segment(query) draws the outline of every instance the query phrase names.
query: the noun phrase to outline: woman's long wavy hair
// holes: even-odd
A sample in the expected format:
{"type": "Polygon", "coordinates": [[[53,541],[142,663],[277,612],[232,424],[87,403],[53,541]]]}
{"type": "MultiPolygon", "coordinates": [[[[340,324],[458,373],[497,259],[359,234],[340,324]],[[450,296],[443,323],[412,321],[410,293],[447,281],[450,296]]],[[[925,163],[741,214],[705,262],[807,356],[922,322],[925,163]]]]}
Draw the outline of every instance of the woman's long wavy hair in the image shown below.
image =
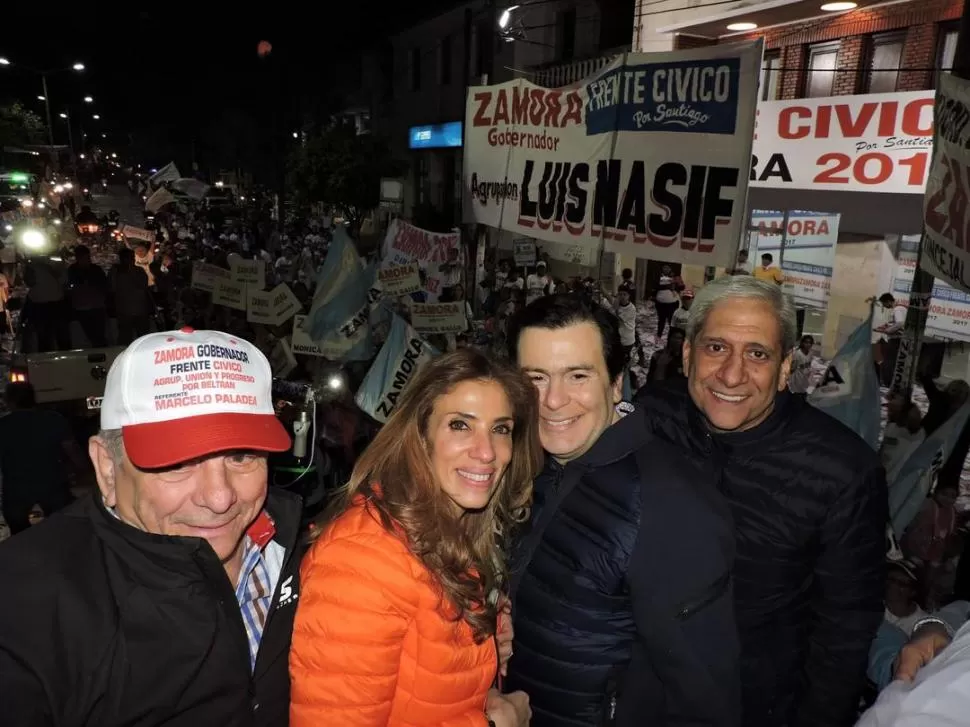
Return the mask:
{"type": "Polygon", "coordinates": [[[438,357],[423,366],[404,390],[393,413],[358,460],[350,478],[318,522],[318,534],[345,511],[359,494],[389,532],[404,538],[410,550],[433,575],[442,592],[444,613],[468,623],[479,643],[496,631],[498,605],[491,594],[502,591],[507,583],[506,554],[512,529],[528,517],[534,478],[541,468],[543,455],[538,435],[538,407],[536,389],[518,369],[467,347],[438,357]],[[484,510],[459,512],[435,479],[428,430],[429,421],[437,401],[464,381],[490,381],[498,383],[506,393],[513,411],[512,454],[508,467],[484,510]]]}

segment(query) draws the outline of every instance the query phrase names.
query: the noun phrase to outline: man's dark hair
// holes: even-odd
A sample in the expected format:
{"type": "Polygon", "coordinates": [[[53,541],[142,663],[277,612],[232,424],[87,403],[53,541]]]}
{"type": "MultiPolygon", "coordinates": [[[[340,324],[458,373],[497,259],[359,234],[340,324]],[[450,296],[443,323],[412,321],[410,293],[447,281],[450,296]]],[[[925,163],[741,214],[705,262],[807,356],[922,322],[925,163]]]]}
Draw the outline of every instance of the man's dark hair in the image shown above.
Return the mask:
{"type": "Polygon", "coordinates": [[[5,390],[5,399],[9,407],[16,409],[28,409],[36,405],[36,399],[34,387],[30,383],[22,382],[16,382],[14,383],[8,383],[5,390]]]}
{"type": "Polygon", "coordinates": [[[895,304],[895,299],[892,294],[887,292],[881,295],[879,299],[879,302],[886,305],[891,305],[895,304]]]}
{"type": "Polygon", "coordinates": [[[87,246],[78,244],[74,247],[73,251],[75,258],[82,257],[90,257],[90,250],[87,246]]]}
{"type": "Polygon", "coordinates": [[[597,327],[601,336],[603,355],[611,382],[615,380],[623,373],[627,358],[620,341],[618,321],[614,314],[602,306],[587,300],[584,296],[573,293],[563,293],[541,297],[529,304],[514,317],[509,328],[508,345],[510,358],[518,363],[518,343],[522,331],[528,328],[559,329],[582,323],[591,323],[597,327]]]}
{"type": "Polygon", "coordinates": [[[761,255],[762,261],[766,261],[769,263],[773,261],[773,255],[769,253],[765,253],[761,255]]]}

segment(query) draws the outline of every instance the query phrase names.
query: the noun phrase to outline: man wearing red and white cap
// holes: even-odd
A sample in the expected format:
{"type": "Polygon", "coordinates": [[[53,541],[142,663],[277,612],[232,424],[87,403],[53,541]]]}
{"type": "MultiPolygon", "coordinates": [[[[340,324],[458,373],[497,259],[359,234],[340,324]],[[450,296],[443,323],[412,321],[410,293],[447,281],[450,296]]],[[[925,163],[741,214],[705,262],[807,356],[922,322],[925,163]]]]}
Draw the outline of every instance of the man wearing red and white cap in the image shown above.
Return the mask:
{"type": "Polygon", "coordinates": [[[89,450],[100,491],[0,546],[0,698],[0,721],[21,727],[58,724],[64,727],[287,725],[289,695],[287,657],[298,590],[300,501],[282,494],[267,495],[267,453],[288,450],[291,438],[273,413],[271,367],[254,345],[221,332],[185,329],[139,337],[116,359],[107,377],[99,435],[91,439],[89,450]]]}

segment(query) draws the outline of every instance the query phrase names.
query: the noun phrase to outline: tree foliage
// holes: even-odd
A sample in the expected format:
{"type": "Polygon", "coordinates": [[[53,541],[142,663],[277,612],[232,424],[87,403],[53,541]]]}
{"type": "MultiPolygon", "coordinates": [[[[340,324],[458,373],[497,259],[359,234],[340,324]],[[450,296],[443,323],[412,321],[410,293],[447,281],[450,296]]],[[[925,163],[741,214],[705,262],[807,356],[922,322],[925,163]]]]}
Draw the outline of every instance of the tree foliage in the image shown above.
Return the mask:
{"type": "Polygon", "coordinates": [[[0,146],[15,146],[45,143],[45,126],[41,117],[34,113],[18,102],[14,102],[0,107],[0,146]]]}
{"type": "Polygon", "coordinates": [[[358,135],[351,124],[339,124],[308,137],[303,144],[291,155],[289,167],[289,184],[296,201],[306,204],[320,202],[335,206],[350,221],[352,234],[356,234],[364,217],[380,203],[380,179],[402,173],[401,165],[394,161],[384,140],[371,134],[358,135]]]}

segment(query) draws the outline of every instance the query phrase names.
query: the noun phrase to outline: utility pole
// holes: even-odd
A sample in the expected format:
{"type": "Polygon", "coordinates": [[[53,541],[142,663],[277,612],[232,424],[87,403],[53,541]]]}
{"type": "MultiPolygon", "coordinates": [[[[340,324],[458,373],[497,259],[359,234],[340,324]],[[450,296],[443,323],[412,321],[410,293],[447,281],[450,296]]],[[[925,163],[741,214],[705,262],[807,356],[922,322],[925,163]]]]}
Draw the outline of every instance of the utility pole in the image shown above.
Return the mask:
{"type": "Polygon", "coordinates": [[[46,73],[41,74],[42,84],[45,106],[46,117],[48,132],[48,138],[51,149],[51,153],[53,153],[54,139],[48,88],[46,73]]]}
{"type": "MultiPolygon", "coordinates": [[[[890,390],[890,395],[902,393],[908,396],[912,391],[918,367],[932,293],[934,278],[921,267],[925,238],[925,228],[919,246],[918,254],[903,333],[900,339],[890,390]]],[[[970,79],[970,0],[964,3],[959,26],[952,71],[953,75],[963,79],[970,79]]]]}

